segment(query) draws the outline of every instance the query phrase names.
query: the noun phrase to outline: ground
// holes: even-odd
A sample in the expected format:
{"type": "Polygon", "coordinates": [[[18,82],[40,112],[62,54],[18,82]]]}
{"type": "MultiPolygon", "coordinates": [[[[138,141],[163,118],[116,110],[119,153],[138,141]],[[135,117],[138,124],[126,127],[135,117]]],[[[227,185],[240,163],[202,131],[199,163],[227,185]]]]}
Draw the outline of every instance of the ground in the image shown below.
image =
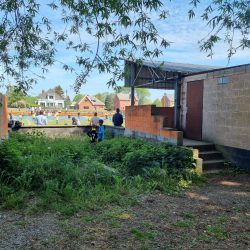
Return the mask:
{"type": "Polygon", "coordinates": [[[250,176],[243,174],[224,174],[210,176],[204,187],[194,187],[174,196],[158,193],[139,197],[140,203],[133,207],[104,207],[97,211],[83,211],[72,217],[64,217],[59,214],[46,213],[29,215],[14,211],[0,211],[0,249],[10,250],[17,249],[90,249],[102,250],[115,249],[139,249],[143,250],[152,249],[221,249],[240,249],[245,250],[250,249],[250,176]]]}

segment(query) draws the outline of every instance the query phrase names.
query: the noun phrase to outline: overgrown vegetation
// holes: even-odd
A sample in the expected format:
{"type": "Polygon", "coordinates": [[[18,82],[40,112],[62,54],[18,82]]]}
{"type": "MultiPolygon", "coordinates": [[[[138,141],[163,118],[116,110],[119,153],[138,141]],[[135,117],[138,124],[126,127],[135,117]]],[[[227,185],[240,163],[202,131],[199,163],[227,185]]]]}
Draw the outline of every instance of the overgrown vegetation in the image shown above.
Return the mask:
{"type": "MultiPolygon", "coordinates": [[[[59,138],[53,139],[48,137],[43,133],[34,132],[27,135],[12,133],[10,139],[4,141],[0,146],[0,204],[2,208],[29,209],[32,213],[44,209],[56,210],[66,215],[71,215],[80,209],[99,209],[103,206],[109,204],[130,205],[138,203],[140,194],[160,191],[169,194],[180,191],[193,182],[202,181],[194,170],[194,164],[191,151],[186,149],[177,148],[171,144],[163,144],[159,147],[153,144],[137,139],[131,139],[124,137],[107,140],[93,146],[86,137],[59,138]]],[[[108,137],[112,137],[111,133],[108,137]]]]}

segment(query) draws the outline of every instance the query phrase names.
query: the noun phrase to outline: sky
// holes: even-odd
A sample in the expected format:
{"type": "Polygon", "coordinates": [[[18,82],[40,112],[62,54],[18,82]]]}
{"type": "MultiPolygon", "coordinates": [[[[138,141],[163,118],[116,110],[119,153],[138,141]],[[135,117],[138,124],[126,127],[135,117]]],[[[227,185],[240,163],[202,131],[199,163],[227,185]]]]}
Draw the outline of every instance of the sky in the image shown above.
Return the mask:
{"type": "MultiPolygon", "coordinates": [[[[207,57],[208,53],[200,51],[198,41],[207,35],[210,30],[200,16],[202,12],[208,4],[213,1],[203,0],[201,5],[196,10],[196,17],[190,21],[188,17],[189,4],[190,0],[165,0],[163,8],[169,10],[170,16],[167,20],[162,21],[158,21],[158,16],[153,11],[150,15],[154,22],[161,36],[172,42],[170,47],[163,50],[163,55],[158,58],[154,58],[154,60],[173,62],[188,63],[219,66],[225,67],[249,63],[250,54],[250,50],[239,51],[232,58],[229,65],[227,57],[227,45],[222,41],[216,46],[214,58],[207,57]]],[[[73,73],[66,72],[59,63],[50,68],[48,73],[44,74],[45,80],[39,79],[37,85],[33,85],[33,88],[27,93],[34,96],[41,93],[43,89],[46,91],[50,88],[60,85],[68,94],[72,100],[75,95],[74,90],[70,87],[74,82],[76,75],[73,73]]],[[[109,92],[113,92],[113,88],[108,88],[107,83],[111,76],[107,74],[100,74],[96,71],[91,73],[87,83],[80,88],[80,93],[83,94],[93,95],[97,93],[109,92]]],[[[41,12],[51,20],[53,27],[58,31],[63,31],[65,27],[60,20],[61,16],[59,11],[54,11],[44,5],[45,2],[51,2],[46,0],[42,2],[41,8],[41,12]]],[[[73,67],[77,54],[71,51],[66,51],[64,43],[58,43],[57,48],[58,52],[56,58],[59,61],[65,62],[73,67]]],[[[151,95],[150,99],[153,101],[157,98],[161,99],[164,93],[173,93],[173,91],[165,90],[150,90],[151,95]]],[[[84,38],[84,42],[96,45],[96,40],[92,37],[86,34],[81,34],[84,38]]],[[[235,40],[237,43],[240,38],[238,34],[235,34],[235,40]]],[[[81,56],[91,56],[88,53],[81,56]]],[[[33,70],[39,74],[39,69],[33,70]]],[[[119,82],[120,87],[125,83],[119,82]]],[[[78,73],[81,68],[76,67],[78,73]]],[[[3,88],[0,91],[5,92],[3,88]]],[[[73,40],[77,38],[72,37],[73,40]]]]}

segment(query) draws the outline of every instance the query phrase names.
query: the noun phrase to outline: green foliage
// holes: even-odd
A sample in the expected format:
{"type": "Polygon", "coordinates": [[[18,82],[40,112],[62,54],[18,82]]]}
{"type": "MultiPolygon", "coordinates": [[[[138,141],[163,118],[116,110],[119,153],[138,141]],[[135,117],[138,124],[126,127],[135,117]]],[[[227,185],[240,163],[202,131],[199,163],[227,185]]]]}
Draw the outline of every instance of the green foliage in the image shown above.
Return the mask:
{"type": "MultiPolygon", "coordinates": [[[[221,0],[217,1],[212,1],[209,5],[205,7],[202,17],[203,19],[211,29],[211,33],[199,41],[200,47],[202,51],[208,51],[211,58],[214,54],[214,47],[220,40],[224,40],[228,45],[228,60],[240,49],[244,50],[250,48],[249,31],[249,19],[250,13],[249,4],[249,0],[238,0],[232,1],[221,0]],[[241,34],[241,37],[237,42],[234,36],[235,32],[241,34]]],[[[194,7],[189,12],[189,19],[194,18],[195,16],[194,7]]],[[[197,7],[201,1],[194,0],[190,3],[195,7],[197,7]]]]}
{"type": "Polygon", "coordinates": [[[110,93],[109,96],[108,94],[105,100],[105,105],[107,109],[110,109],[114,107],[114,99],[110,93]]]}
{"type": "Polygon", "coordinates": [[[65,99],[65,108],[67,105],[71,105],[71,101],[69,96],[68,95],[65,99]]]}
{"type": "Polygon", "coordinates": [[[218,239],[223,239],[227,237],[223,234],[225,233],[223,228],[222,227],[214,226],[216,227],[208,226],[206,227],[206,231],[214,236],[218,239]]]}
{"type": "MultiPolygon", "coordinates": [[[[147,192],[152,192],[157,189],[169,193],[179,191],[179,184],[181,180],[188,179],[191,183],[193,178],[197,178],[197,174],[190,171],[193,167],[193,161],[189,149],[179,149],[169,144],[163,144],[161,148],[138,139],[134,140],[124,137],[105,140],[95,145],[90,144],[88,137],[48,138],[44,132],[33,131],[26,135],[12,132],[10,139],[4,140],[0,146],[0,205],[4,208],[31,208],[34,212],[47,208],[58,211],[65,215],[71,215],[82,209],[94,209],[110,203],[123,204],[136,204],[138,195],[147,192]],[[35,196],[37,200],[35,205],[30,203],[35,196]]],[[[147,238],[153,237],[149,234],[147,238]]]]}
{"type": "Polygon", "coordinates": [[[97,97],[100,101],[104,103],[104,101],[101,93],[99,93],[94,96],[98,96],[97,97]]]}
{"type": "Polygon", "coordinates": [[[194,218],[195,216],[191,213],[187,213],[189,212],[185,213],[185,217],[186,216],[189,218],[194,218]]]}
{"type": "MultiPolygon", "coordinates": [[[[123,67],[120,67],[120,57],[135,59],[133,55],[138,53],[145,58],[153,58],[163,54],[162,50],[170,45],[168,41],[159,35],[157,30],[151,19],[149,13],[154,12],[158,19],[166,19],[168,14],[161,1],[155,0],[143,2],[138,0],[126,3],[122,1],[108,0],[104,3],[96,0],[92,1],[54,1],[48,4],[34,0],[17,0],[13,1],[7,0],[2,0],[0,3],[1,18],[0,35],[0,58],[3,68],[0,78],[4,80],[13,77],[16,81],[20,89],[27,90],[36,82],[38,77],[43,77],[41,74],[48,71],[48,68],[56,62],[57,43],[66,42],[66,49],[77,53],[75,64],[81,68],[77,71],[74,88],[77,92],[86,81],[92,71],[96,70],[100,73],[110,73],[112,77],[107,84],[114,87],[116,86],[116,81],[123,79],[124,73],[123,67]],[[52,9],[52,11],[60,15],[59,10],[62,16],[57,19],[69,27],[62,32],[55,25],[51,23],[51,18],[39,10],[47,7],[52,9]],[[87,43],[83,35],[85,30],[96,42],[87,43]],[[115,37],[113,40],[104,42],[106,36],[115,37]],[[40,74],[31,70],[35,67],[41,70],[40,74]],[[79,39],[69,39],[72,37],[79,37],[79,39]],[[147,49],[149,44],[152,49],[147,49]]],[[[75,72],[75,69],[69,65],[66,58],[65,62],[61,62],[63,68],[67,71],[75,72]]]]}
{"type": "Polygon", "coordinates": [[[84,97],[83,96],[82,94],[78,94],[74,96],[76,97],[73,98],[73,102],[77,102],[84,97]]]}
{"type": "Polygon", "coordinates": [[[172,224],[178,227],[189,228],[191,224],[190,222],[179,221],[175,223],[172,224]]]}
{"type": "Polygon", "coordinates": [[[40,107],[42,105],[36,104],[30,104],[30,107],[40,107]]]}
{"type": "Polygon", "coordinates": [[[19,101],[23,99],[24,99],[25,96],[23,92],[15,86],[8,86],[7,89],[6,96],[8,99],[8,107],[11,107],[11,104],[17,101],[19,101]]]}
{"type": "Polygon", "coordinates": [[[161,100],[159,100],[158,98],[154,100],[153,104],[157,106],[155,107],[162,107],[162,103],[161,100]]]}
{"type": "Polygon", "coordinates": [[[137,97],[139,101],[138,104],[141,105],[147,105],[151,103],[151,101],[149,97],[151,96],[151,94],[149,90],[144,88],[135,88],[136,97],[137,97]]]}
{"type": "Polygon", "coordinates": [[[54,89],[55,93],[57,93],[60,97],[64,99],[64,92],[61,86],[59,85],[57,86],[55,86],[54,89]]]}

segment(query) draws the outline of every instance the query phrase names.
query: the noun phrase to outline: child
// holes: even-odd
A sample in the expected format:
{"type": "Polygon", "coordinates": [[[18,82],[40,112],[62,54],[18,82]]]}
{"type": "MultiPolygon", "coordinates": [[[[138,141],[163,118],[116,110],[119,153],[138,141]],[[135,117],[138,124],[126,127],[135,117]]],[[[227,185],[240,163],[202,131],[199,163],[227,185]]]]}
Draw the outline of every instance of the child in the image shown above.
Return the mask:
{"type": "Polygon", "coordinates": [[[99,123],[98,138],[98,142],[101,142],[104,138],[104,131],[103,120],[101,119],[100,118],[99,123]]]}
{"type": "Polygon", "coordinates": [[[77,119],[77,124],[78,126],[81,125],[79,119],[77,119]]]}
{"type": "Polygon", "coordinates": [[[97,134],[96,127],[93,123],[92,128],[87,134],[90,138],[91,139],[91,143],[95,143],[97,138],[97,134]]]}
{"type": "Polygon", "coordinates": [[[57,114],[56,119],[56,124],[59,124],[59,116],[57,114]]]}
{"type": "Polygon", "coordinates": [[[19,114],[19,119],[22,120],[22,114],[23,113],[19,114]]]}

